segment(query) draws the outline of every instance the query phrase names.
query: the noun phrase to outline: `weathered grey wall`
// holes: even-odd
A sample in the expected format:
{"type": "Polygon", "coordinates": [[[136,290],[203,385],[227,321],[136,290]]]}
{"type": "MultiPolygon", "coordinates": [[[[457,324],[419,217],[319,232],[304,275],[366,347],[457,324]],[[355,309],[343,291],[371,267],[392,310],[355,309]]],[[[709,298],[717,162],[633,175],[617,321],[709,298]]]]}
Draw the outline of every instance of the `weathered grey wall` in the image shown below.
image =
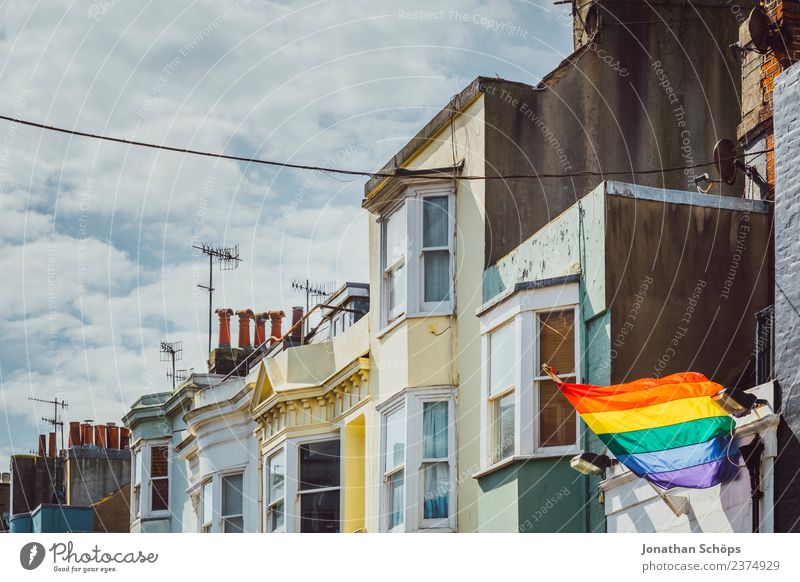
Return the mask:
{"type": "MultiPolygon", "coordinates": [[[[684,0],[660,0],[648,3],[604,0],[603,27],[599,38],[574,54],[544,81],[545,89],[499,80],[485,80],[487,136],[487,175],[546,173],[568,173],[583,170],[624,171],[685,166],[710,160],[715,142],[724,137],[735,138],[739,115],[740,69],[726,47],[739,39],[735,6],[742,5],[741,12],[753,3],[747,1],[707,0],[692,8],[684,0]]],[[[601,176],[561,179],[489,181],[486,187],[486,265],[491,265],[601,182],[601,176]]],[[[683,190],[694,189],[691,179],[707,170],[661,174],[630,174],[605,177],[625,182],[683,190]]],[[[724,189],[724,194],[740,195],[742,181],[724,189]]]]}
{"type": "Polygon", "coordinates": [[[687,370],[700,372],[724,386],[753,386],[755,330],[755,312],[771,304],[768,276],[769,215],[762,212],[748,212],[684,204],[664,204],[654,201],[609,195],[606,207],[606,301],[611,311],[611,381],[615,383],[645,377],[660,377],[687,370]]]}
{"type": "Polygon", "coordinates": [[[800,230],[800,172],[797,167],[800,156],[800,67],[794,65],[785,71],[776,82],[774,96],[775,158],[775,307],[775,375],[778,385],[777,394],[782,418],[778,433],[779,455],[776,464],[776,531],[800,531],[800,415],[800,314],[800,230]]]}
{"type": "Polygon", "coordinates": [[[63,489],[63,461],[59,458],[40,457],[33,455],[13,455],[11,459],[11,515],[31,512],[41,504],[58,503],[58,498],[55,491],[63,489]]]}
{"type": "Polygon", "coordinates": [[[67,503],[71,505],[89,506],[129,483],[131,474],[131,458],[129,450],[109,449],[103,449],[92,446],[70,448],[67,452],[66,470],[67,488],[67,503]]]}

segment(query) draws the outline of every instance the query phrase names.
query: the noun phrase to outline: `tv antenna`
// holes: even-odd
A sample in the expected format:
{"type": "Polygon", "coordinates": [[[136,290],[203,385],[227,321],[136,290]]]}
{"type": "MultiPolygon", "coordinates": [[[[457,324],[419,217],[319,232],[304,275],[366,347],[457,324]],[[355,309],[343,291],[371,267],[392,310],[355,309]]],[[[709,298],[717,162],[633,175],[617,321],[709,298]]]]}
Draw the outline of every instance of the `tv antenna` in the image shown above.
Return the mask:
{"type": "Polygon", "coordinates": [[[211,353],[212,337],[213,297],[214,290],[213,283],[213,263],[216,258],[221,271],[229,271],[237,269],[241,260],[239,254],[239,249],[238,244],[232,247],[216,247],[206,243],[199,245],[193,245],[192,248],[199,250],[203,254],[209,257],[209,274],[208,285],[198,285],[196,286],[207,291],[209,296],[208,331],[208,352],[211,353]]]}
{"type": "MultiPolygon", "coordinates": [[[[291,288],[297,291],[304,292],[306,296],[306,300],[305,313],[308,314],[311,307],[311,298],[327,297],[331,292],[334,285],[324,284],[315,284],[306,279],[305,281],[293,280],[291,283],[291,288]]],[[[306,319],[306,332],[308,332],[309,321],[306,319]]]]}
{"type": "Polygon", "coordinates": [[[176,370],[176,361],[181,360],[183,351],[182,346],[182,341],[172,341],[174,342],[161,341],[160,346],[160,361],[171,362],[171,371],[167,371],[166,376],[172,380],[172,387],[174,391],[176,386],[176,382],[186,380],[186,370],[176,370]]]}
{"type": "Polygon", "coordinates": [[[42,420],[50,424],[54,427],[54,432],[58,433],[57,428],[60,427],[61,441],[61,449],[64,449],[64,421],[59,419],[59,407],[62,411],[68,407],[68,403],[63,400],[60,401],[56,398],[49,400],[32,397],[28,397],[30,401],[53,405],[54,409],[54,413],[53,418],[49,418],[43,417],[42,420]]]}

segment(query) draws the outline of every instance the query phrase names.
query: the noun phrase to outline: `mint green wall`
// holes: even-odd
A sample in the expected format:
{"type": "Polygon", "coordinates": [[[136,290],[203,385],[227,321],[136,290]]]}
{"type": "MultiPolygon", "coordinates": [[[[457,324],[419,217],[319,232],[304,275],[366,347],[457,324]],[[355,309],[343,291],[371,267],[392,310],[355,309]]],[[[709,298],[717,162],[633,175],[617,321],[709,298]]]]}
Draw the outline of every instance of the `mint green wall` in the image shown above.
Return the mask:
{"type": "Polygon", "coordinates": [[[602,507],[597,500],[597,478],[584,476],[571,468],[567,458],[522,460],[479,479],[479,532],[570,533],[604,530],[604,519],[602,507]],[[587,503],[587,484],[589,494],[587,503]]]}

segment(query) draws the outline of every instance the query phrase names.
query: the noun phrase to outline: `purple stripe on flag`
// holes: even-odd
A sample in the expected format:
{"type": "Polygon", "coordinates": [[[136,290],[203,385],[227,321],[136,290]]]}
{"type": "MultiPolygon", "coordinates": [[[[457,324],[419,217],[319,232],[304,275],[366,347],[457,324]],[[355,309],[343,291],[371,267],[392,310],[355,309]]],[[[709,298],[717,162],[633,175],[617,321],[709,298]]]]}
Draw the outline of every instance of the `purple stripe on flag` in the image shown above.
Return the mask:
{"type": "Polygon", "coordinates": [[[708,488],[735,479],[739,471],[739,456],[735,455],[686,468],[673,471],[647,474],[643,477],[662,489],[668,489],[676,487],[699,488],[708,488]]]}

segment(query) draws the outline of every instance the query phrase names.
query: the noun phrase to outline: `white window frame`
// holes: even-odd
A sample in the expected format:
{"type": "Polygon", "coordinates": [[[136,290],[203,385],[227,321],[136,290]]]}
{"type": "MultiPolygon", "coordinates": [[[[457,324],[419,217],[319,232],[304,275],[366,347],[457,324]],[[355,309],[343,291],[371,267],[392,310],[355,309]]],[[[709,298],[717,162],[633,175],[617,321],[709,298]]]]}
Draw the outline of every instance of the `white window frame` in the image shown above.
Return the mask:
{"type": "Polygon", "coordinates": [[[132,454],[139,456],[141,462],[139,466],[139,475],[134,467],[132,475],[139,481],[132,488],[132,496],[135,492],[135,487],[139,488],[138,499],[132,500],[131,505],[134,520],[162,518],[171,516],[170,507],[173,503],[171,487],[172,483],[172,450],[171,441],[166,439],[139,441],[132,450],[132,454]],[[152,510],[152,479],[150,474],[152,449],[160,446],[167,446],[167,475],[168,491],[167,510],[152,510]],[[134,511],[138,509],[138,514],[134,511]]]}
{"type": "MultiPolygon", "coordinates": [[[[499,456],[500,446],[497,440],[497,433],[495,424],[497,415],[496,410],[502,400],[512,394],[514,398],[514,447],[511,453],[511,457],[519,455],[520,445],[519,430],[521,418],[520,402],[521,370],[521,361],[517,359],[512,384],[499,390],[496,394],[491,394],[491,385],[490,383],[486,399],[489,410],[487,428],[490,449],[488,452],[489,464],[501,463],[509,458],[499,456]]],[[[520,322],[513,318],[494,327],[487,335],[487,344],[488,352],[485,361],[488,368],[488,381],[491,383],[491,370],[492,364],[490,360],[492,336],[503,328],[509,328],[514,340],[515,354],[520,353],[520,322]]]]}
{"type": "Polygon", "coordinates": [[[538,380],[545,378],[540,375],[538,319],[539,314],[572,309],[574,313],[575,337],[575,374],[563,377],[577,383],[583,382],[582,368],[583,364],[581,349],[583,332],[580,316],[578,282],[518,291],[499,301],[479,314],[480,319],[482,352],[481,381],[481,472],[501,467],[516,459],[561,457],[574,455],[581,452],[580,414],[575,413],[576,431],[576,444],[561,446],[541,447],[539,443],[539,430],[538,415],[539,399],[538,380]],[[493,458],[494,439],[493,418],[491,400],[499,396],[493,395],[490,399],[490,334],[506,324],[514,325],[518,358],[516,373],[515,410],[515,456],[498,460],[493,458]]]}
{"type": "Polygon", "coordinates": [[[143,455],[142,450],[138,449],[132,452],[131,475],[131,523],[141,518],[141,477],[143,470],[143,465],[140,465],[143,459],[143,455]]]}
{"type": "Polygon", "coordinates": [[[198,520],[200,533],[212,533],[214,530],[214,493],[215,489],[212,477],[203,480],[200,484],[200,489],[199,518],[198,520]],[[206,503],[206,486],[210,487],[208,493],[212,494],[210,503],[211,513],[210,517],[205,515],[206,503]]]}
{"type": "Polygon", "coordinates": [[[550,380],[549,376],[540,373],[542,364],[547,362],[541,362],[539,315],[548,313],[571,310],[573,314],[574,336],[574,359],[575,371],[571,373],[560,373],[559,377],[563,380],[572,383],[579,383],[583,381],[580,371],[579,305],[568,305],[567,306],[534,310],[534,320],[536,343],[536,348],[534,352],[533,379],[533,409],[537,414],[537,419],[534,419],[534,429],[533,434],[534,442],[533,449],[535,454],[558,456],[563,456],[580,452],[580,415],[575,411],[575,428],[576,442],[568,445],[548,446],[542,446],[540,442],[538,415],[540,408],[540,381],[550,380]]]}
{"type": "MultiPolygon", "coordinates": [[[[335,490],[339,490],[339,531],[342,531],[344,500],[344,463],[342,459],[342,442],[341,435],[337,432],[310,437],[299,437],[288,439],[265,452],[264,458],[267,459],[283,448],[285,455],[284,508],[284,527],[280,532],[296,533],[301,531],[301,495],[309,493],[317,493],[335,490]],[[300,465],[299,456],[299,450],[302,445],[318,442],[332,441],[337,439],[340,444],[339,471],[339,486],[313,489],[300,492],[298,486],[300,465]]],[[[269,531],[269,522],[265,521],[265,531],[269,531]]]]}
{"type": "Polygon", "coordinates": [[[283,445],[272,450],[268,453],[264,455],[264,531],[270,533],[282,533],[286,532],[286,527],[289,511],[289,506],[287,493],[287,489],[289,477],[288,472],[288,457],[286,447],[283,445]],[[269,497],[270,493],[269,472],[269,460],[279,454],[283,454],[284,465],[283,469],[284,475],[284,489],[283,496],[279,499],[273,500],[269,497]],[[279,502],[283,502],[283,511],[284,517],[283,526],[272,530],[272,522],[271,518],[274,507],[279,502]]]}
{"type": "MultiPolygon", "coordinates": [[[[377,408],[381,416],[379,452],[380,457],[378,506],[380,521],[379,527],[381,532],[409,532],[425,530],[444,531],[456,531],[457,508],[456,481],[457,476],[455,388],[451,386],[404,390],[377,408]],[[448,517],[439,519],[424,519],[424,482],[423,465],[426,461],[423,457],[423,411],[425,402],[448,402],[448,443],[449,483],[448,517]],[[406,433],[403,469],[404,473],[404,508],[403,523],[390,530],[391,504],[386,467],[386,421],[389,415],[402,409],[405,411],[405,427],[406,433]]],[[[392,474],[400,469],[391,470],[392,474]]]]}
{"type": "Polygon", "coordinates": [[[383,329],[403,317],[416,317],[436,315],[452,315],[454,307],[456,248],[456,202],[455,191],[452,186],[422,185],[408,188],[401,203],[394,206],[379,219],[380,241],[380,267],[381,277],[379,297],[380,313],[380,324],[383,329]],[[423,241],[423,199],[443,196],[448,197],[448,247],[430,247],[424,251],[448,250],[450,255],[449,266],[449,300],[440,302],[424,302],[423,241]],[[391,265],[386,265],[386,220],[396,212],[405,212],[406,228],[406,252],[403,261],[406,273],[406,308],[404,313],[389,313],[389,295],[387,287],[387,273],[399,267],[400,259],[391,265]]]}
{"type": "Polygon", "coordinates": [[[225,524],[228,519],[239,517],[242,519],[242,533],[246,533],[245,522],[245,505],[247,485],[245,472],[241,470],[230,470],[219,474],[219,492],[220,490],[219,500],[220,532],[225,533],[232,533],[230,532],[225,532],[225,524]],[[242,498],[242,513],[238,514],[232,514],[228,515],[223,513],[224,509],[224,495],[225,479],[230,477],[241,476],[242,480],[242,484],[240,494],[242,498]]]}

